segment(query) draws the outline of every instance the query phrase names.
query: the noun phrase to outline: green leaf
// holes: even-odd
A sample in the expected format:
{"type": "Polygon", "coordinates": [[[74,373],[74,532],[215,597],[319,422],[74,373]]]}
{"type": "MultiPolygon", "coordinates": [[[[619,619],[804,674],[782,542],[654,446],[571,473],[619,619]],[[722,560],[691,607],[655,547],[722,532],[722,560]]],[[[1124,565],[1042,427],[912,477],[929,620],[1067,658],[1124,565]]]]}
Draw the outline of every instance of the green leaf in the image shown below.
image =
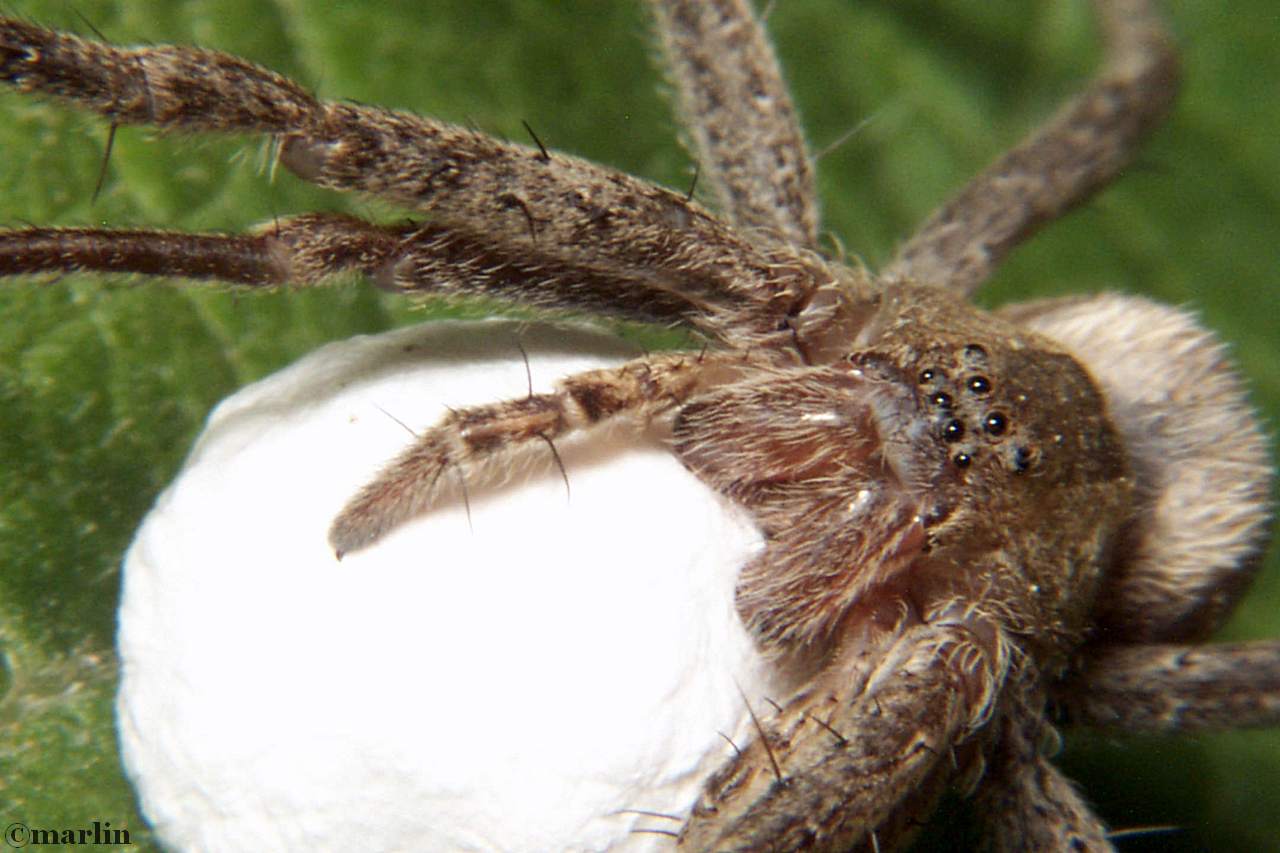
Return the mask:
{"type": "MultiPolygon", "coordinates": [[[[51,282],[0,282],[0,783],[0,820],[73,828],[97,819],[132,828],[138,850],[149,844],[118,765],[111,712],[114,620],[120,557],[147,508],[174,473],[207,412],[219,398],[329,340],[436,316],[356,286],[321,292],[248,295],[149,281],[113,282],[70,276],[51,282]]],[[[90,24],[113,41],[196,43],[241,54],[300,79],[322,93],[422,112],[521,140],[525,119],[547,144],[683,189],[692,175],[649,62],[644,16],[632,4],[453,1],[337,5],[313,0],[122,3],[23,2],[16,11],[37,22],[88,33],[90,24]]],[[[771,20],[816,151],[865,120],[865,127],[820,162],[827,225],[854,255],[876,265],[948,193],[1037,123],[1088,77],[1098,53],[1083,0],[1017,2],[792,0],[773,6],[771,20]]],[[[983,296],[989,304],[1082,290],[1121,289],[1196,308],[1231,345],[1268,424],[1280,416],[1280,352],[1276,290],[1280,277],[1280,118],[1272,89],[1280,74],[1277,21],[1270,0],[1248,0],[1228,6],[1177,0],[1166,5],[1185,55],[1186,89],[1176,114],[1124,181],[1017,252],[983,296]]],[[[310,188],[281,171],[272,180],[262,139],[164,136],[130,127],[119,130],[102,194],[93,200],[107,130],[101,121],[5,91],[0,104],[0,219],[7,223],[140,225],[233,230],[306,209],[349,210],[366,216],[394,215],[375,204],[310,188]]],[[[1185,831],[1124,842],[1123,849],[1273,849],[1280,822],[1280,732],[1161,741],[1070,739],[1065,763],[1114,826],[1173,823],[1185,831]]],[[[1226,633],[1233,638],[1280,636],[1280,568],[1274,553],[1226,633]]]]}

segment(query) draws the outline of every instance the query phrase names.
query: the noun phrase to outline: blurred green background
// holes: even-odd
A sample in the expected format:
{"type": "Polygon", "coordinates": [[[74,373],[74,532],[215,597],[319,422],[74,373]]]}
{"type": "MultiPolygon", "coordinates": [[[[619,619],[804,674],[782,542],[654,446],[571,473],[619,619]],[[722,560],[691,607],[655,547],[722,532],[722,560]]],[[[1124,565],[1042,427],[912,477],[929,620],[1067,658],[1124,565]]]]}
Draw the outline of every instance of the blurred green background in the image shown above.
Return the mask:
{"type": "MultiPolygon", "coordinates": [[[[215,401],[331,339],[439,316],[439,306],[413,307],[358,285],[324,292],[253,295],[69,276],[54,283],[0,284],[0,821],[75,827],[97,818],[133,828],[139,847],[150,846],[118,764],[112,718],[114,621],[120,557],[147,508],[175,471],[215,401]]],[[[651,64],[644,19],[633,3],[446,0],[337,5],[313,0],[121,3],[9,2],[6,13],[127,43],[174,41],[230,50],[292,75],[324,94],[423,112],[523,141],[525,119],[545,143],[681,189],[692,175],[651,64]]],[[[777,0],[770,19],[815,150],[866,124],[819,164],[827,227],[873,267],[945,196],[1048,114],[1088,77],[1098,56],[1086,2],[1076,1],[777,0]]],[[[1216,4],[1179,0],[1165,5],[1185,54],[1186,88],[1176,114],[1121,184],[1017,252],[982,297],[989,304],[1053,294],[1118,288],[1193,307],[1229,341],[1268,424],[1280,415],[1280,108],[1280,13],[1272,0],[1216,4]]],[[[162,137],[146,129],[120,129],[102,194],[91,201],[108,129],[101,121],[3,91],[0,95],[0,223],[235,229],[304,209],[346,210],[377,218],[395,215],[377,204],[308,188],[282,171],[271,181],[262,139],[162,137]]],[[[1123,840],[1123,850],[1280,850],[1280,731],[1165,740],[1069,736],[1063,762],[1114,827],[1177,825],[1179,832],[1123,840]]],[[[1226,632],[1231,638],[1280,636],[1280,567],[1274,554],[1226,632]]],[[[944,828],[934,843],[945,850],[957,837],[944,828]]]]}

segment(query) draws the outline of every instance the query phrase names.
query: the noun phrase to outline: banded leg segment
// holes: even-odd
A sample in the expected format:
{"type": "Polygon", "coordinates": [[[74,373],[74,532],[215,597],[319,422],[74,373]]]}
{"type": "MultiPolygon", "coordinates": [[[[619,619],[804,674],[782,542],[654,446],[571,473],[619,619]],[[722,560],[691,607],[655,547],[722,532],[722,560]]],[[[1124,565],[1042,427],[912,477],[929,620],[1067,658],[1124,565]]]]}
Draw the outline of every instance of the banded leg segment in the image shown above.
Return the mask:
{"type": "Polygon", "coordinates": [[[731,309],[654,287],[650,280],[620,271],[576,266],[560,257],[531,250],[517,251],[458,229],[432,223],[380,226],[339,214],[309,214],[271,223],[246,234],[192,234],[172,231],[32,228],[0,232],[0,276],[53,272],[94,271],[210,280],[245,286],[324,285],[343,272],[362,273],[387,290],[425,296],[497,298],[540,309],[594,313],[643,322],[687,325],[715,338],[731,317],[731,309]]]}
{"type": "Polygon", "coordinates": [[[0,231],[0,277],[56,272],[88,271],[214,280],[237,285],[272,285],[284,283],[280,260],[271,250],[270,238],[259,235],[194,234],[159,230],[121,230],[62,228],[29,228],[0,231]]]}
{"type": "Polygon", "coordinates": [[[653,15],[684,127],[689,129],[701,174],[710,179],[722,211],[735,225],[768,230],[791,244],[815,248],[818,240],[819,216],[814,174],[796,112],[768,38],[745,0],[651,0],[653,15]]]}
{"type": "Polygon", "coordinates": [[[977,806],[988,828],[990,848],[997,853],[1076,851],[1080,853],[1109,853],[1114,850],[1106,828],[1075,787],[1052,763],[1041,747],[1049,726],[1039,711],[1031,708],[1043,703],[1018,704],[999,723],[999,741],[989,761],[977,806]]]}
{"type": "Polygon", "coordinates": [[[1148,0],[1094,0],[1107,52],[1103,68],[1091,85],[1027,140],[1004,155],[933,214],[901,248],[883,275],[947,287],[966,294],[975,291],[1009,252],[1041,227],[1082,203],[1111,182],[1132,161],[1140,144],[1166,116],[1177,92],[1179,72],[1171,41],[1148,0]]]}
{"type": "Polygon", "coordinates": [[[1166,734],[1259,727],[1280,726],[1280,640],[1266,641],[1199,646],[1143,645],[1113,647],[1091,650],[1081,670],[1054,690],[1054,702],[1071,723],[1127,732],[1166,734]]]}
{"type": "Polygon", "coordinates": [[[695,299],[733,305],[745,338],[774,333],[825,277],[817,260],[780,247],[757,248],[681,195],[576,158],[492,139],[475,131],[403,113],[355,104],[322,102],[286,78],[237,58],[214,51],[168,46],[127,49],[102,44],[12,20],[0,19],[0,79],[26,92],[60,97],[122,124],[147,124],[184,131],[265,132],[281,137],[281,162],[304,179],[332,189],[361,191],[435,215],[435,221],[465,233],[478,234],[509,252],[532,251],[577,267],[613,270],[619,277],[647,278],[653,287],[695,299]]]}
{"type": "MultiPolygon", "coordinates": [[[[903,833],[896,810],[919,789],[935,789],[935,772],[953,748],[983,724],[1006,675],[1009,657],[1000,639],[993,648],[981,638],[1000,637],[999,631],[975,618],[972,622],[914,624],[892,637],[863,645],[851,640],[848,649],[812,685],[784,703],[776,716],[760,721],[758,736],[710,780],[682,833],[679,846],[689,850],[843,850],[878,844],[876,829],[884,825],[892,838],[903,833]]],[[[895,612],[898,603],[889,602],[884,613],[895,612]]]]}
{"type": "Polygon", "coordinates": [[[422,435],[345,506],[331,526],[329,540],[339,557],[371,544],[400,523],[428,510],[439,498],[445,473],[453,467],[465,481],[491,462],[511,463],[513,455],[546,445],[554,454],[553,440],[621,416],[645,422],[677,406],[702,387],[733,377],[742,357],[674,354],[641,358],[615,368],[584,372],[559,381],[554,391],[505,402],[454,411],[422,435]]]}
{"type": "Polygon", "coordinates": [[[130,49],[113,46],[12,19],[0,19],[0,80],[24,92],[57,97],[103,116],[115,124],[149,124],[165,129],[195,132],[223,131],[281,133],[312,123],[321,103],[298,84],[285,77],[231,55],[199,48],[161,45],[130,49]]]}

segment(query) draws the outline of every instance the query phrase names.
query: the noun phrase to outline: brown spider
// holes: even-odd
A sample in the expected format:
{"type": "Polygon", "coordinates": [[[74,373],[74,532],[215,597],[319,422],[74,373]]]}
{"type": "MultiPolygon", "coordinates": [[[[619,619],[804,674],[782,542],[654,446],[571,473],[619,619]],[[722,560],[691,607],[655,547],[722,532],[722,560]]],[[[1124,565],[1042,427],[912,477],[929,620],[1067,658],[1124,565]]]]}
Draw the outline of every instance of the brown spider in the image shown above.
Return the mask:
{"type": "Polygon", "coordinates": [[[1145,2],[1100,3],[1109,56],[1099,79],[1038,135],[998,163],[925,224],[878,276],[837,264],[820,253],[810,164],[766,40],[741,4],[654,3],[676,87],[703,170],[732,229],[680,195],[537,147],[511,146],[470,131],[366,107],[320,104],[291,82],[221,54],[163,47],[127,54],[11,20],[0,26],[0,76],[26,90],[67,97],[120,122],[193,130],[251,129],[279,136],[283,165],[324,187],[362,190],[433,215],[429,222],[384,226],[324,213],[279,220],[245,236],[31,228],[0,233],[0,273],[82,269],[208,278],[247,285],[310,284],[351,268],[396,291],[500,296],[537,307],[586,311],[693,328],[711,343],[701,353],[644,357],[621,368],[566,378],[558,392],[456,413],[361,492],[335,522],[330,538],[339,553],[361,548],[432,502],[443,470],[468,471],[520,444],[545,442],[614,417],[671,420],[675,453],[698,475],[754,512],[771,545],[743,574],[738,607],[763,647],[804,686],[709,786],[681,838],[690,848],[888,845],[900,842],[951,781],[978,779],[999,848],[1108,847],[1103,827],[1038,750],[1050,698],[1077,721],[1120,728],[1165,730],[1275,723],[1280,665],[1274,643],[1185,651],[1220,623],[1243,588],[1263,540],[1270,472],[1260,432],[1216,343],[1183,314],[1134,299],[1106,297],[1018,305],[993,318],[960,302],[1022,238],[1112,180],[1171,102],[1176,74],[1168,42],[1145,2]]]}

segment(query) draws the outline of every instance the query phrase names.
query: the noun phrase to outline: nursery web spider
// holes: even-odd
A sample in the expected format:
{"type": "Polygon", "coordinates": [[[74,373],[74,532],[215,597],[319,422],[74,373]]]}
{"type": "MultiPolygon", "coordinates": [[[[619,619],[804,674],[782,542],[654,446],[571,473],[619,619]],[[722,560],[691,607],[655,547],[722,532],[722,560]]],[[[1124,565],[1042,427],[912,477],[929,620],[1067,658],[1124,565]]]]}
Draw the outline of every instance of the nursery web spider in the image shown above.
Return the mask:
{"type": "Polygon", "coordinates": [[[708,785],[679,838],[688,849],[887,848],[903,844],[948,787],[972,787],[998,849],[1110,849],[1106,828],[1043,753],[1050,717],[1118,730],[1177,731],[1274,723],[1280,713],[1280,645],[1196,645],[1221,623],[1246,585],[1265,541],[1272,470],[1261,429],[1218,342],[1185,313],[1134,297],[1106,295],[1024,303],[986,314],[964,302],[1018,243],[1110,183],[1172,106],[1179,71],[1169,36],[1146,0],[1096,3],[1106,53],[1098,76],[1055,117],[937,210],[876,273],[829,256],[820,229],[812,162],[764,29],[743,1],[651,2],[672,84],[716,215],[681,193],[546,149],[378,107],[318,100],[295,82],[229,55],[190,48],[117,48],[11,19],[0,22],[0,78],[24,92],[62,98],[120,125],[143,124],[180,132],[260,132],[278,141],[280,165],[308,182],[385,199],[426,218],[380,224],[343,214],[286,215],[239,235],[32,226],[0,232],[0,275],[87,271],[185,277],[252,287],[313,286],[354,270],[388,290],[418,295],[498,297],[529,306],[688,328],[707,346],[563,379],[556,392],[456,412],[373,479],[335,520],[329,540],[339,555],[368,546],[404,519],[430,509],[442,471],[469,473],[511,451],[618,418],[670,423],[673,452],[697,475],[753,512],[770,545],[741,575],[738,609],[764,650],[803,685],[708,785]]]}

